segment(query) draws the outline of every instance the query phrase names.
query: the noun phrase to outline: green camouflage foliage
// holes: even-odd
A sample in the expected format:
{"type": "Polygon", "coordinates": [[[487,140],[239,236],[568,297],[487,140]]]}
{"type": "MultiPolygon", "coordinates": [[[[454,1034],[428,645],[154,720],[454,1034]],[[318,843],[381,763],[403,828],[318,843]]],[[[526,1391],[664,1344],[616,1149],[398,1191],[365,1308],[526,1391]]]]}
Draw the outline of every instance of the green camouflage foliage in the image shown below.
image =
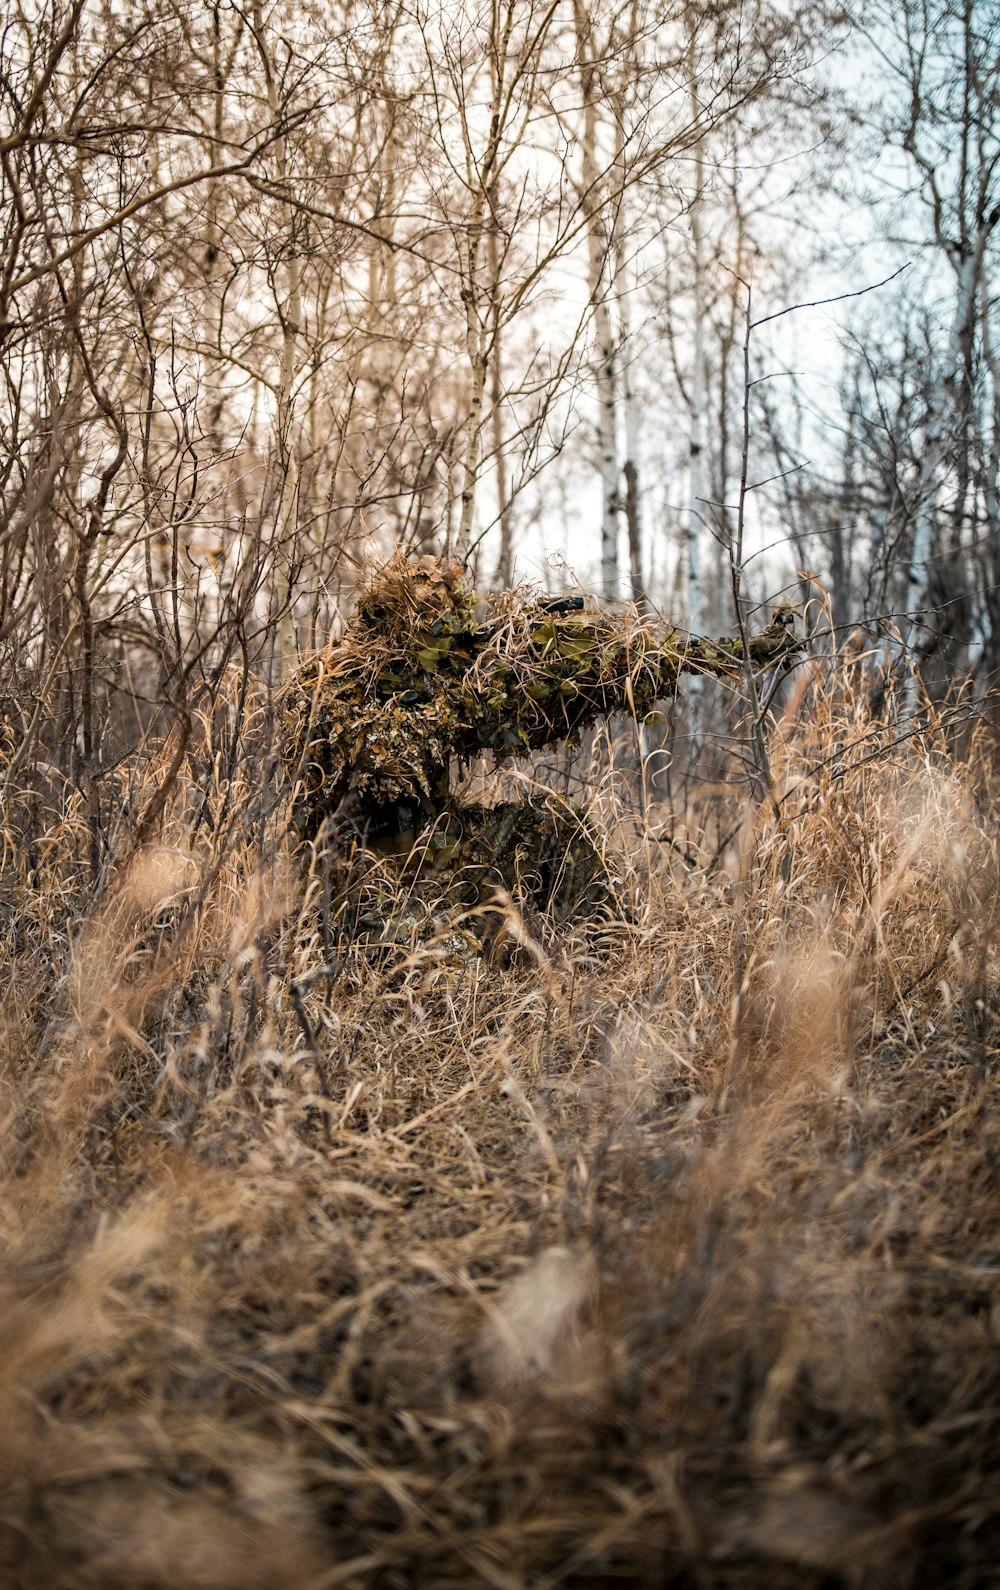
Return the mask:
{"type": "MultiPolygon", "coordinates": [[[[620,615],[583,607],[580,601],[555,602],[531,593],[505,593],[484,604],[465,586],[458,563],[396,558],[373,578],[342,638],[305,664],[290,682],[285,699],[285,745],[296,783],[294,822],[299,837],[309,839],[347,803],[371,834],[415,832],[449,808],[449,763],[487,754],[498,764],[555,742],[574,743],[582,730],[610,712],[626,712],[641,724],[654,714],[657,703],[673,694],[682,671],[738,677],[744,664],[740,639],[694,640],[667,626],[655,628],[630,611],[620,615]]],[[[764,667],[799,649],[785,618],[777,615],[769,630],[751,640],[751,663],[764,667]]]]}

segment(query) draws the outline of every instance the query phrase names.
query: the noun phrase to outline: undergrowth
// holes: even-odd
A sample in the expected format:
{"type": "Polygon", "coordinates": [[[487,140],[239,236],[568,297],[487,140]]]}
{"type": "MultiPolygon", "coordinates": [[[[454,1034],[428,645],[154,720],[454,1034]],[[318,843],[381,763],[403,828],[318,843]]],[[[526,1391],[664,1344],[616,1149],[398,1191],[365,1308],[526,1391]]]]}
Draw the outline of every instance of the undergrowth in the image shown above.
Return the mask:
{"type": "Polygon", "coordinates": [[[79,797],[51,781],[22,791],[5,814],[3,960],[0,1570],[10,1587],[495,1587],[500,1590],[612,1584],[714,1587],[992,1585],[1000,1555],[1000,1140],[997,1111],[998,796],[990,737],[969,719],[960,737],[932,713],[919,734],[871,716],[861,672],[807,678],[770,739],[775,796],[722,790],[680,812],[648,800],[645,828],[617,807],[610,780],[593,806],[630,907],[619,919],[569,930],[500,900],[490,918],[418,912],[383,860],[384,931],[357,931],[357,878],[342,856],[288,845],[288,796],[261,746],[267,703],[242,703],[239,755],[223,709],[197,727],[154,834],[129,847],[175,756],[170,743],[117,769],[116,831],[95,886],[79,797]]]}

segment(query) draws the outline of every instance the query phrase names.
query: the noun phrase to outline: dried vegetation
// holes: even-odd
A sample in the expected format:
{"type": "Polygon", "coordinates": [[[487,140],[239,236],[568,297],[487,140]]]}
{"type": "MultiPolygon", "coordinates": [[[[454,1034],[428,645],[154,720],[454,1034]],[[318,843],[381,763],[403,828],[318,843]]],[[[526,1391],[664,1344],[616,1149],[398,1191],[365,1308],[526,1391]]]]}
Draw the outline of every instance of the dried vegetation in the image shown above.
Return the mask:
{"type": "MultiPolygon", "coordinates": [[[[157,836],[90,892],[85,829],[71,794],[47,788],[12,803],[6,817],[3,969],[0,1578],[17,1589],[489,1586],[499,1590],[610,1584],[714,1587],[992,1585],[1000,1553],[1000,1126],[997,1111],[997,789],[986,731],[948,738],[938,719],[910,739],[870,715],[860,664],[810,663],[770,745],[781,808],[720,792],[695,812],[651,806],[645,832],[600,789],[589,820],[616,854],[629,912],[582,930],[506,905],[501,932],[484,941],[475,907],[435,915],[398,870],[381,874],[393,931],[357,933],[357,901],[328,849],[288,852],[288,800],[259,746],[268,704],[245,701],[240,756],[231,759],[233,715],[217,709],[193,736],[157,836]],[[683,818],[684,845],[658,843],[683,818]]],[[[170,745],[121,771],[123,809],[148,810],[173,754],[170,745]]]]}

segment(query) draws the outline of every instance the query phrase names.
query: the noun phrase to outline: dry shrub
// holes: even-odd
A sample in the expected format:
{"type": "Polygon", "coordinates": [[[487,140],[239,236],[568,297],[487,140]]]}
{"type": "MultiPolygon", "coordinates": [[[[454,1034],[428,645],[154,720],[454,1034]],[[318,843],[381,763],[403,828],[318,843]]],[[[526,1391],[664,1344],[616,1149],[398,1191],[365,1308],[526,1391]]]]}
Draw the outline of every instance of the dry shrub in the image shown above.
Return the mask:
{"type": "MultiPolygon", "coordinates": [[[[574,935],[506,906],[504,934],[486,941],[475,918],[419,916],[384,871],[385,932],[355,933],[341,865],[323,851],[289,861],[284,822],[250,747],[227,761],[231,724],[205,724],[159,827],[86,898],[72,802],[37,829],[5,936],[0,1404],[0,1564],[11,1587],[462,1586],[983,1586],[993,1583],[1000,1544],[995,1491],[1000,1462],[1000,1144],[997,1140],[997,802],[992,746],[977,731],[958,748],[943,721],[907,738],[868,711],[860,672],[810,679],[771,738],[776,805],[724,797],[684,821],[686,859],[629,828],[607,785],[603,818],[621,862],[631,915],[574,935]]],[[[170,747],[129,772],[139,812],[160,789],[170,747]]]]}

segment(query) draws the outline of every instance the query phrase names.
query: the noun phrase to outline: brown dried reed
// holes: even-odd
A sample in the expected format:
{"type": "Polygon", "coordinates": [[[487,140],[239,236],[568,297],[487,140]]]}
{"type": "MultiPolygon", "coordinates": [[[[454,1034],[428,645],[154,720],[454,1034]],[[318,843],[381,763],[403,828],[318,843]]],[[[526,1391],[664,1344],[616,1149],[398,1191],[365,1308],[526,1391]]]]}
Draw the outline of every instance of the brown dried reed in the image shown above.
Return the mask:
{"type": "MultiPolygon", "coordinates": [[[[778,804],[731,792],[680,812],[650,805],[646,831],[617,809],[610,780],[596,809],[623,860],[632,918],[571,935],[505,909],[504,932],[485,949],[477,920],[416,922],[384,873],[385,916],[406,931],[359,937],[343,862],[320,851],[303,866],[286,856],[287,810],[253,747],[253,703],[243,753],[227,765],[227,723],[206,718],[156,838],[87,891],[81,818],[68,794],[34,811],[31,841],[9,824],[5,852],[0,1321],[0,1579],[14,1589],[487,1586],[507,1590],[605,1584],[746,1587],[989,1586],[1000,1558],[1000,1145],[997,1110],[997,788],[989,736],[932,718],[909,738],[868,711],[861,668],[826,684],[817,664],[771,737],[778,804]],[[674,822],[685,851],[657,842],[674,822]]],[[[120,773],[134,811],[146,810],[171,759],[171,747],[120,773]]]]}

